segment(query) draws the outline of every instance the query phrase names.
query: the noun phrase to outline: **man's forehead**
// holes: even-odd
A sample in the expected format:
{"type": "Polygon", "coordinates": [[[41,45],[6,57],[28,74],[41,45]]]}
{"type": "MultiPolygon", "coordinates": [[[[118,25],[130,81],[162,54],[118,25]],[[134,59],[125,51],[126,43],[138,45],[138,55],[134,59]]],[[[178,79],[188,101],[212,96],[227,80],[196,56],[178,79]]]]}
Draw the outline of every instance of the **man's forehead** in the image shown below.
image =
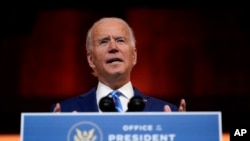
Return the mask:
{"type": "Polygon", "coordinates": [[[93,31],[93,35],[95,36],[99,36],[99,37],[101,36],[106,37],[104,36],[108,37],[107,36],[117,37],[121,37],[121,36],[125,37],[129,35],[128,32],[128,28],[127,30],[126,26],[121,26],[117,25],[119,26],[113,25],[115,26],[100,26],[96,27],[93,31]]]}
{"type": "Polygon", "coordinates": [[[128,30],[126,24],[120,21],[115,20],[112,20],[108,21],[103,21],[95,25],[94,29],[97,30],[103,30],[108,29],[106,30],[117,29],[124,29],[128,30]]]}

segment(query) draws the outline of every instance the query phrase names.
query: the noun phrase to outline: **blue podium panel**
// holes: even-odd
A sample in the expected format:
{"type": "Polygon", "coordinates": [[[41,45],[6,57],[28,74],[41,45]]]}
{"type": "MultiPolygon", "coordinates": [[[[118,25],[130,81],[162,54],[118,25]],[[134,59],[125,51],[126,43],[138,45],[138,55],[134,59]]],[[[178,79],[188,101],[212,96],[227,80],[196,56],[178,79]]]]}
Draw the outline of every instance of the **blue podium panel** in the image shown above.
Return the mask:
{"type": "Polygon", "coordinates": [[[21,141],[222,141],[222,135],[221,112],[142,112],[132,112],[130,113],[21,113],[21,141]]]}

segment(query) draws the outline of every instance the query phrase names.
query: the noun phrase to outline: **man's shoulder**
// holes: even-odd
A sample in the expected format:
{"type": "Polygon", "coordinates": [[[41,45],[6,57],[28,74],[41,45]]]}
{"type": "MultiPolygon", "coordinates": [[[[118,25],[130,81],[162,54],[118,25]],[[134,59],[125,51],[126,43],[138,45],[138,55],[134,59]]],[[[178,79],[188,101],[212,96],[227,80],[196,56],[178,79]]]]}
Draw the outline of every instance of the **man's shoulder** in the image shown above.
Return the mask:
{"type": "Polygon", "coordinates": [[[96,87],[95,87],[91,89],[86,92],[80,94],[69,98],[65,99],[62,101],[60,102],[63,103],[74,102],[78,100],[83,99],[94,96],[96,95],[92,94],[96,92],[96,87]]]}
{"type": "Polygon", "coordinates": [[[143,93],[138,89],[136,87],[132,88],[134,89],[134,94],[135,96],[139,96],[143,98],[143,99],[150,100],[154,102],[163,103],[163,104],[167,102],[158,98],[153,97],[143,93]]]}
{"type": "Polygon", "coordinates": [[[78,96],[80,97],[86,97],[90,96],[95,95],[97,88],[98,87],[94,87],[92,88],[86,92],[83,93],[78,96]],[[93,93],[94,93],[94,94],[93,95],[93,93]]]}
{"type": "Polygon", "coordinates": [[[151,96],[144,94],[138,90],[138,89],[134,87],[135,96],[139,96],[143,98],[143,99],[147,104],[147,105],[151,107],[151,109],[161,109],[162,111],[162,107],[165,105],[169,105],[172,111],[176,111],[177,110],[177,106],[174,104],[170,102],[163,100],[162,99],[151,96]]]}

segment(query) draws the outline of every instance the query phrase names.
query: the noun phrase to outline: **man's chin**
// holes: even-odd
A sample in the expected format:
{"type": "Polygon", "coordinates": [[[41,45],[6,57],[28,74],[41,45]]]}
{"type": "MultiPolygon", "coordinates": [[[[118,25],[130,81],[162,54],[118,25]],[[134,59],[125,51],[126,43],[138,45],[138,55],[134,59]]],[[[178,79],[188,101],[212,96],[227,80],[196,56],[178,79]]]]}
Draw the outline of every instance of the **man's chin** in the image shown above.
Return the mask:
{"type": "Polygon", "coordinates": [[[118,70],[116,71],[112,71],[108,73],[110,76],[119,76],[124,74],[124,71],[118,70]]]}
{"type": "Polygon", "coordinates": [[[120,71],[114,71],[116,72],[111,72],[110,75],[120,75],[124,74],[120,71]]]}

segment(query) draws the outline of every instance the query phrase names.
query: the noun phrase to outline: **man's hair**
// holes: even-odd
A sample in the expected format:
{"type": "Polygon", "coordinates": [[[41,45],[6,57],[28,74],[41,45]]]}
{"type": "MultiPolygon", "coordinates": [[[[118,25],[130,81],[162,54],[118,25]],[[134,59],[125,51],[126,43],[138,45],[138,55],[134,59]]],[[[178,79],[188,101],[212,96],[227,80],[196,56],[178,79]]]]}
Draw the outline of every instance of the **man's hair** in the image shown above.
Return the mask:
{"type": "Polygon", "coordinates": [[[92,50],[93,46],[93,42],[92,31],[95,27],[97,25],[102,22],[107,21],[119,21],[123,23],[128,29],[129,33],[129,37],[130,43],[132,47],[135,47],[135,41],[136,43],[135,39],[134,34],[132,29],[128,24],[127,22],[120,18],[114,17],[105,17],[103,18],[102,18],[95,22],[89,30],[88,29],[86,40],[86,49],[88,52],[92,50]]]}

